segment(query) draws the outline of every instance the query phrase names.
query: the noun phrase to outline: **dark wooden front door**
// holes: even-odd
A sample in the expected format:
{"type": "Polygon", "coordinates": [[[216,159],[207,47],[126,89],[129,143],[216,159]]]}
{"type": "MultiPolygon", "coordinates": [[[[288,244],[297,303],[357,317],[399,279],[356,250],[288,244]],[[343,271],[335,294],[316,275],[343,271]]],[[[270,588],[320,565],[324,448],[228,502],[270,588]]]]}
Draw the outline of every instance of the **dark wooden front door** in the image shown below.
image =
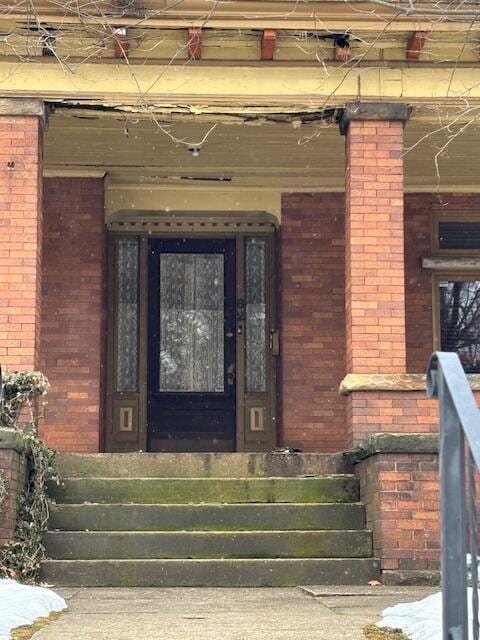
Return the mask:
{"type": "Polygon", "coordinates": [[[149,451],[234,451],[236,444],[236,264],[235,239],[183,239],[150,239],[148,244],[148,355],[147,392],[147,438],[149,451]]]}

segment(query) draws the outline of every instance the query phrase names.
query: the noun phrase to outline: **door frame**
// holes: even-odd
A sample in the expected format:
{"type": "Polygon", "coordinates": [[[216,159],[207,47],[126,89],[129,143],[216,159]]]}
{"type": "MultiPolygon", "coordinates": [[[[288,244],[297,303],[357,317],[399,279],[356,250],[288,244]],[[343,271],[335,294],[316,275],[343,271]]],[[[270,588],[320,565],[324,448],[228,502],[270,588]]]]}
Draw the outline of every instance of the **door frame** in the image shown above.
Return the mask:
{"type": "Polygon", "coordinates": [[[234,239],[236,243],[236,272],[237,325],[244,322],[241,312],[242,303],[245,299],[245,240],[251,237],[263,237],[266,241],[266,305],[267,311],[266,332],[267,374],[266,391],[247,393],[245,387],[245,331],[236,334],[236,452],[269,451],[277,445],[280,428],[278,419],[279,329],[277,314],[277,289],[276,244],[277,222],[274,216],[261,212],[257,214],[186,214],[150,215],[140,212],[136,218],[125,221],[125,216],[112,217],[109,225],[108,244],[107,388],[105,438],[105,452],[147,451],[148,288],[148,239],[153,238],[234,239]],[[120,392],[116,390],[117,298],[116,273],[118,240],[138,237],[138,379],[136,392],[120,392]]]}

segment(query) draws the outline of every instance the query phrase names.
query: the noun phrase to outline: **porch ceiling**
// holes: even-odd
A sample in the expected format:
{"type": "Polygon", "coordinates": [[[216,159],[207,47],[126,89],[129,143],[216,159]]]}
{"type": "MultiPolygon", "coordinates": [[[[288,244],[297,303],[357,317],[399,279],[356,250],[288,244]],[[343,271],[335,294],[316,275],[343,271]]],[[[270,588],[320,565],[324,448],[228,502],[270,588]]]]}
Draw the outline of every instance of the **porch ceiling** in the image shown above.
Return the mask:
{"type": "MultiPolygon", "coordinates": [[[[253,189],[278,191],[299,190],[344,190],[344,142],[335,124],[316,124],[300,125],[298,120],[292,123],[270,124],[257,120],[252,124],[228,124],[221,118],[200,122],[190,120],[164,124],[136,116],[106,115],[101,112],[74,112],[59,110],[51,117],[45,139],[45,175],[95,175],[107,173],[112,183],[125,184],[150,184],[166,189],[240,189],[253,189]],[[196,158],[190,150],[200,147],[200,155],[196,158]]],[[[418,116],[411,119],[406,128],[405,184],[407,190],[478,190],[478,161],[480,157],[480,128],[474,121],[461,133],[459,127],[434,133],[441,126],[418,116]],[[450,139],[449,143],[438,158],[438,176],[435,162],[438,153],[450,139]]]]}

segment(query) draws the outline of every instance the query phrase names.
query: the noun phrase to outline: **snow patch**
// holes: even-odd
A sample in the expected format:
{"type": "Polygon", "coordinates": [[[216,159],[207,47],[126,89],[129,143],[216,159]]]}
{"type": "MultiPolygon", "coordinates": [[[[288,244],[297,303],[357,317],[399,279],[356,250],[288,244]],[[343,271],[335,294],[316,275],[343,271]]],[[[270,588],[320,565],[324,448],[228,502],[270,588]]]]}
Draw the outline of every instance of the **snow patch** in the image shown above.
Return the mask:
{"type": "Polygon", "coordinates": [[[39,618],[48,616],[52,612],[57,612],[67,608],[66,602],[59,595],[47,588],[25,585],[9,579],[0,579],[0,640],[9,640],[11,630],[20,626],[29,625],[39,618]]]}
{"type": "Polygon", "coordinates": [[[438,592],[418,601],[410,603],[402,603],[388,608],[383,611],[381,620],[376,625],[380,627],[387,627],[401,629],[407,636],[413,640],[442,640],[442,593],[438,592]]]}
{"type": "MultiPolygon", "coordinates": [[[[442,593],[438,592],[418,601],[410,603],[402,603],[388,608],[383,611],[381,620],[376,625],[380,627],[387,627],[401,629],[407,636],[413,640],[442,640],[442,593]]],[[[472,589],[468,587],[469,638],[472,637],[472,626],[473,622],[472,607],[472,589]]]]}

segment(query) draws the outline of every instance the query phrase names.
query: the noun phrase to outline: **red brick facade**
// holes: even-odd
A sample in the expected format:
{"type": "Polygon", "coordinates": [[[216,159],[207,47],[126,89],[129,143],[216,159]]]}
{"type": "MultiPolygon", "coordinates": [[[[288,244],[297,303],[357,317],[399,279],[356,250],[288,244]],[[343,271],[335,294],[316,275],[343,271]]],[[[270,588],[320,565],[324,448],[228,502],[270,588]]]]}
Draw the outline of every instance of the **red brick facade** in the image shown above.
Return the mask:
{"type": "Polygon", "coordinates": [[[41,355],[40,367],[49,379],[52,387],[48,397],[47,413],[40,432],[48,445],[56,449],[83,452],[94,452],[99,450],[103,428],[105,324],[106,320],[106,227],[104,219],[103,179],[54,178],[45,180],[44,193],[44,242],[41,355]]]}
{"type": "MultiPolygon", "coordinates": [[[[435,208],[469,211],[480,203],[480,194],[406,194],[402,227],[402,164],[400,156],[403,134],[402,122],[352,122],[347,133],[347,162],[346,221],[343,194],[285,194],[282,202],[281,282],[283,443],[308,451],[339,451],[378,431],[427,432],[437,430],[436,404],[426,401],[423,392],[355,392],[346,398],[337,395],[338,385],[346,373],[423,372],[433,346],[431,274],[421,268],[421,258],[431,252],[431,212],[435,208]]],[[[90,179],[45,179],[44,240],[41,244],[41,126],[39,117],[1,117],[0,122],[3,134],[5,165],[0,183],[3,204],[0,208],[0,263],[2,291],[5,299],[0,316],[0,358],[3,366],[26,369],[41,368],[52,381],[47,417],[41,431],[50,446],[65,450],[96,451],[102,448],[106,303],[105,235],[102,180],[90,179]],[[41,248],[44,294],[39,322],[41,248]],[[37,354],[41,326],[41,355],[37,354]]]]}
{"type": "Polygon", "coordinates": [[[351,438],[347,443],[349,447],[359,445],[370,435],[383,432],[410,433],[434,433],[438,431],[438,421],[437,402],[427,399],[425,390],[417,391],[359,391],[349,394],[347,401],[347,420],[352,427],[351,438]]]}
{"type": "Polygon", "coordinates": [[[432,223],[432,210],[445,212],[449,211],[471,213],[480,209],[480,194],[422,194],[405,194],[405,236],[406,240],[405,265],[406,291],[406,333],[407,355],[407,371],[413,373],[424,372],[433,346],[432,278],[431,272],[422,268],[422,258],[431,254],[432,223]]]}
{"type": "Polygon", "coordinates": [[[403,121],[351,121],[346,136],[346,195],[345,247],[346,269],[346,357],[347,371],[353,373],[404,373],[406,365],[405,334],[404,228],[403,217],[403,121]]]}
{"type": "Polygon", "coordinates": [[[345,374],[344,255],[344,194],[294,194],[283,196],[282,205],[281,278],[282,370],[283,441],[286,445],[298,447],[303,451],[337,451],[343,449],[346,441],[345,399],[338,395],[338,387],[345,374]]]}
{"type": "Polygon", "coordinates": [[[0,362],[4,368],[12,370],[33,370],[38,363],[40,298],[42,217],[41,213],[42,167],[42,123],[38,116],[0,116],[0,287],[1,295],[0,318],[0,362]]]}
{"type": "Polygon", "coordinates": [[[362,501],[366,504],[367,518],[367,527],[373,531],[374,556],[379,559],[383,570],[403,571],[416,570],[435,570],[439,569],[440,541],[438,463],[438,456],[434,454],[389,454],[385,453],[372,456],[356,465],[356,472],[359,476],[362,501]]]}
{"type": "Polygon", "coordinates": [[[6,448],[0,449],[0,468],[6,481],[8,494],[4,502],[0,507],[0,547],[12,538],[16,526],[17,506],[17,499],[24,487],[26,470],[25,463],[25,458],[23,454],[18,452],[14,449],[6,448]]]}

